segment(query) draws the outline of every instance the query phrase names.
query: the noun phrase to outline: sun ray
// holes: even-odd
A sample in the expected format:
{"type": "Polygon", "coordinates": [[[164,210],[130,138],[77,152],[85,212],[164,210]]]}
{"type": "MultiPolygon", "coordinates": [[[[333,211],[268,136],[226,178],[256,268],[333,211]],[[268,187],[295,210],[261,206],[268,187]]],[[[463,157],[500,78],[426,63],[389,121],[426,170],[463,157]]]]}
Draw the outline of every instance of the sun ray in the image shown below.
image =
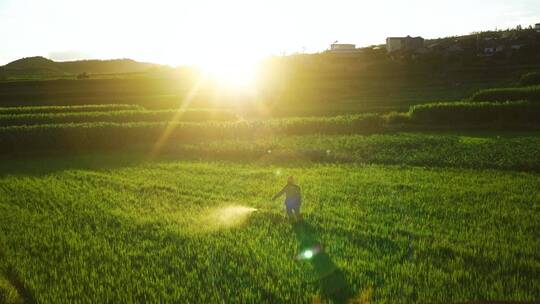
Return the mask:
{"type": "Polygon", "coordinates": [[[150,157],[152,158],[157,155],[176,127],[175,122],[179,120],[179,119],[192,102],[194,98],[201,88],[206,81],[206,76],[200,76],[197,80],[184,99],[178,110],[171,120],[167,124],[166,128],[152,149],[150,153],[150,157]]]}

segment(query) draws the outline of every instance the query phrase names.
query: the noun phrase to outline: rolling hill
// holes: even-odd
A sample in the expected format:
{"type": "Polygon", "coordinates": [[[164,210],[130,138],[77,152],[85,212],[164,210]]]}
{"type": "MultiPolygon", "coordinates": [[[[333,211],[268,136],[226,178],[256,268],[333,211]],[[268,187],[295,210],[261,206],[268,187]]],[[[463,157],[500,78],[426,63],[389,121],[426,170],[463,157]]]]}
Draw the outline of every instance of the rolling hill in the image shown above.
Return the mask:
{"type": "Polygon", "coordinates": [[[141,72],[160,66],[156,64],[139,62],[129,59],[99,60],[87,60],[75,61],[57,62],[40,56],[24,58],[14,61],[0,67],[0,76],[8,77],[20,77],[41,75],[46,76],[55,76],[79,74],[85,72],[91,74],[107,74],[126,73],[141,72]]]}

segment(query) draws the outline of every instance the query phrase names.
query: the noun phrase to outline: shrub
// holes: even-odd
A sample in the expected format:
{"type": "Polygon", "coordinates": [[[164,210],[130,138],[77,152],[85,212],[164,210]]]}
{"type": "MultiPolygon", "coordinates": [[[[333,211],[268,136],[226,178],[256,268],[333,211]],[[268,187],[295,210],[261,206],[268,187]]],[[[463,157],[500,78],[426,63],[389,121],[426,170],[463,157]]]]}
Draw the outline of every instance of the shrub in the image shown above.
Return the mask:
{"type": "Polygon", "coordinates": [[[3,278],[0,274],[0,303],[13,304],[23,304],[24,302],[17,290],[6,278],[3,278]]]}
{"type": "Polygon", "coordinates": [[[137,105],[117,104],[105,104],[101,105],[85,105],[63,106],[36,106],[14,107],[0,107],[0,115],[11,114],[23,114],[42,113],[40,114],[49,113],[58,113],[81,112],[104,112],[111,111],[144,110],[142,106],[137,105]]]}
{"type": "Polygon", "coordinates": [[[479,102],[452,102],[436,103],[417,105],[410,107],[409,114],[412,121],[416,123],[420,123],[439,124],[437,123],[452,124],[458,123],[465,124],[493,123],[502,124],[523,124],[540,123],[540,104],[537,104],[525,101],[517,102],[505,102],[501,103],[479,102]]]}
{"type": "Polygon", "coordinates": [[[383,117],[385,121],[386,122],[390,124],[403,124],[410,123],[410,117],[409,113],[396,112],[392,112],[383,116],[383,117]]]}
{"type": "Polygon", "coordinates": [[[149,111],[135,111],[129,110],[127,111],[93,112],[69,113],[41,113],[0,115],[0,126],[32,125],[47,124],[78,123],[103,122],[167,122],[190,121],[233,121],[239,119],[233,112],[218,110],[189,110],[185,111],[171,110],[149,111]]]}
{"type": "Polygon", "coordinates": [[[77,75],[77,79],[81,80],[85,79],[89,79],[90,77],[88,73],[84,72],[82,73],[81,73],[77,75]]]}
{"type": "Polygon", "coordinates": [[[482,90],[474,94],[471,98],[472,101],[496,101],[500,102],[507,101],[513,101],[526,100],[536,102],[540,102],[540,86],[530,86],[532,87],[512,88],[498,88],[482,90]]]}
{"type": "Polygon", "coordinates": [[[382,129],[383,122],[379,115],[371,114],[364,115],[343,116],[328,118],[301,118],[264,121],[217,122],[195,123],[191,122],[169,123],[101,123],[65,124],[45,125],[0,127],[0,152],[7,153],[16,153],[48,150],[91,151],[125,148],[135,145],[154,146],[163,135],[167,133],[167,142],[172,143],[176,142],[195,141],[204,139],[245,138],[261,138],[272,135],[334,134],[343,133],[347,134],[378,131],[382,129]]]}
{"type": "Polygon", "coordinates": [[[383,126],[384,122],[383,118],[376,114],[363,114],[361,115],[350,115],[330,117],[316,117],[294,118],[289,118],[264,121],[254,121],[250,123],[257,128],[272,130],[278,134],[294,135],[323,133],[326,134],[342,134],[381,130],[383,126]]]}
{"type": "Polygon", "coordinates": [[[520,85],[525,86],[540,85],[540,73],[538,72],[529,72],[531,73],[524,74],[520,79],[520,85]]]}

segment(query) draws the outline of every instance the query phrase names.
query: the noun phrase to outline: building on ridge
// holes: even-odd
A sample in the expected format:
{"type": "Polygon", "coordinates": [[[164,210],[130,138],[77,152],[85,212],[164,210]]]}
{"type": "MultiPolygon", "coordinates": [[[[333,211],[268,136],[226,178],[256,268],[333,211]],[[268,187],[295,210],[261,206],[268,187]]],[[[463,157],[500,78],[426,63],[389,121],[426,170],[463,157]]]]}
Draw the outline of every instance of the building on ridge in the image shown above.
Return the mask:
{"type": "Polygon", "coordinates": [[[386,44],[387,52],[390,53],[397,51],[403,50],[408,51],[414,51],[424,47],[424,39],[421,37],[414,37],[409,36],[405,37],[388,37],[386,40],[386,44]]]}

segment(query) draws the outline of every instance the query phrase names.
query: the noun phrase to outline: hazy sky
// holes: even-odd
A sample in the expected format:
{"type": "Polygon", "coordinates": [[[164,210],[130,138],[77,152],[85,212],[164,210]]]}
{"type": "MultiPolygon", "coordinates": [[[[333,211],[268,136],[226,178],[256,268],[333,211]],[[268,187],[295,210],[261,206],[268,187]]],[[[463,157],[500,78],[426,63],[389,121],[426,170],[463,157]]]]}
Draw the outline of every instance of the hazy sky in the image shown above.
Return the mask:
{"type": "Polygon", "coordinates": [[[429,38],[469,33],[474,31],[513,27],[519,24],[526,26],[540,22],[540,0],[464,0],[444,1],[422,0],[394,1],[386,0],[370,1],[336,0],[328,1],[306,0],[272,0],[268,1],[252,0],[180,0],[176,1],[160,0],[143,1],[131,0],[0,0],[0,65],[22,57],[41,55],[56,60],[66,60],[86,58],[130,58],[173,65],[199,63],[220,58],[234,58],[238,60],[252,60],[266,55],[306,51],[311,52],[322,51],[336,40],[361,46],[384,43],[386,36],[417,35],[429,38]]]}

